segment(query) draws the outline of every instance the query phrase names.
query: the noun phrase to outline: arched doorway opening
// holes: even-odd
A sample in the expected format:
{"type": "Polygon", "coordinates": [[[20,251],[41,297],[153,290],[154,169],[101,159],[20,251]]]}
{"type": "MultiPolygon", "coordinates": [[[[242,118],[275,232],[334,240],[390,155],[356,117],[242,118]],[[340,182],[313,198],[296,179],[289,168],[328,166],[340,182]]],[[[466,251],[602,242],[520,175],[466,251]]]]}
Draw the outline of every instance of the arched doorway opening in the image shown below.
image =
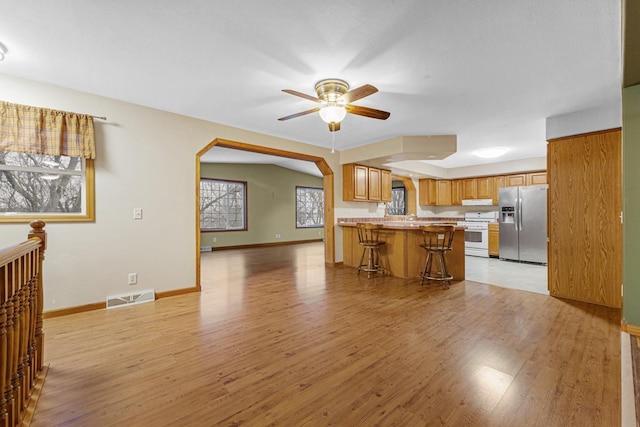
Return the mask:
{"type": "Polygon", "coordinates": [[[199,291],[201,287],[200,234],[200,205],[199,186],[201,170],[200,169],[200,160],[201,156],[215,146],[240,150],[312,162],[314,163],[323,176],[324,198],[324,248],[325,264],[335,265],[335,257],[334,208],[334,174],[327,162],[321,157],[261,146],[217,138],[197,153],[196,158],[196,246],[196,286],[199,291]]]}

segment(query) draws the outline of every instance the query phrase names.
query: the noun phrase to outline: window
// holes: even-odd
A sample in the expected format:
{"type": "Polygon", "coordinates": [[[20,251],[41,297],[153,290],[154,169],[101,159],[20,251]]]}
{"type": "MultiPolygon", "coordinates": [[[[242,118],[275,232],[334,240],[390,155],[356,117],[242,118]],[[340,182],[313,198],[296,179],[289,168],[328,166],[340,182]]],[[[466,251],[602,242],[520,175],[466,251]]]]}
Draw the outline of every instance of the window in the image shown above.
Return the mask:
{"type": "Polygon", "coordinates": [[[200,227],[202,231],[241,230],[247,230],[246,219],[246,182],[211,179],[203,177],[200,181],[200,227]]]}
{"type": "Polygon", "coordinates": [[[322,188],[313,188],[296,186],[296,228],[318,228],[324,226],[324,193],[322,188]]]}
{"type": "Polygon", "coordinates": [[[61,221],[94,221],[94,180],[93,161],[82,157],[73,157],[61,155],[47,155],[0,151],[0,222],[22,222],[34,219],[41,219],[52,222],[61,221]]]}
{"type": "Polygon", "coordinates": [[[404,186],[397,188],[392,188],[392,201],[387,204],[387,215],[406,215],[405,190],[404,186]]]}

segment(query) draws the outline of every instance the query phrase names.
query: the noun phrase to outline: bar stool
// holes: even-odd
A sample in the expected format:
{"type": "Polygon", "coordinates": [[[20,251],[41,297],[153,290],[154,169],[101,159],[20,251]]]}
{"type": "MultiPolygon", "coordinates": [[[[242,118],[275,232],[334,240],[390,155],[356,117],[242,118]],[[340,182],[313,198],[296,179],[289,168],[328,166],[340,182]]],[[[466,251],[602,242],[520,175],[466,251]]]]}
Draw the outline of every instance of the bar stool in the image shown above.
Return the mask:
{"type": "Polygon", "coordinates": [[[371,278],[371,273],[381,273],[384,277],[385,269],[381,262],[380,247],[386,242],[379,240],[379,233],[383,226],[382,224],[361,223],[357,223],[358,240],[363,249],[362,255],[358,267],[358,274],[362,271],[367,271],[367,278],[371,278]],[[367,263],[363,264],[366,255],[367,259],[367,263]]]}
{"type": "Polygon", "coordinates": [[[421,280],[420,284],[422,285],[425,279],[429,280],[442,281],[444,289],[448,289],[453,276],[448,273],[445,258],[445,253],[451,250],[455,227],[451,225],[429,225],[420,227],[423,234],[423,244],[419,245],[427,251],[427,255],[424,268],[421,276],[421,280]],[[440,265],[440,270],[433,271],[433,261],[434,257],[440,265]]]}

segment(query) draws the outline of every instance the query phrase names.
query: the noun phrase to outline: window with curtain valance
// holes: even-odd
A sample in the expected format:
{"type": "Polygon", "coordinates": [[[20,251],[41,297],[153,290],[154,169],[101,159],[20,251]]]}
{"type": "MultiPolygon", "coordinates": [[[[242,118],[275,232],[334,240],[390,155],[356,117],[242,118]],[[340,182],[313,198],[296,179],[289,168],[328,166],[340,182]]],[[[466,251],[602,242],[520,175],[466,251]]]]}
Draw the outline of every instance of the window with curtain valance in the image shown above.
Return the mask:
{"type": "Polygon", "coordinates": [[[93,160],[95,156],[95,136],[92,116],[17,104],[0,101],[0,222],[21,222],[37,218],[49,221],[94,221],[94,177],[93,160]]]}

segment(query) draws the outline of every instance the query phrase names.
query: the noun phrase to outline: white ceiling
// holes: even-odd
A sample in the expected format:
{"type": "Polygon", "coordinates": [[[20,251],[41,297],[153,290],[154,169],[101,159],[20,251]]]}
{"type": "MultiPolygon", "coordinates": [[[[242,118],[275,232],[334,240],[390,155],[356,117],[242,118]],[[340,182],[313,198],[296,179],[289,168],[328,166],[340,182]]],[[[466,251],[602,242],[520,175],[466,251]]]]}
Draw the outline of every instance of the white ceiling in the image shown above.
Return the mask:
{"type": "Polygon", "coordinates": [[[318,3],[295,0],[249,0],[185,1],[171,0],[112,2],[90,0],[22,1],[0,0],[0,43],[6,47],[6,59],[0,63],[0,73],[31,79],[311,144],[330,147],[332,137],[325,123],[315,114],[281,122],[277,118],[315,107],[313,102],[281,92],[285,88],[313,95],[315,81],[331,77],[346,79],[354,88],[369,82],[380,91],[353,104],[390,111],[392,116],[385,121],[349,115],[335,135],[335,149],[342,150],[403,135],[457,134],[458,153],[433,163],[446,168],[493,162],[472,156],[473,150],[500,145],[510,149],[500,161],[546,156],[545,117],[621,102],[621,21],[620,0],[431,0],[326,0],[318,3]]]}

